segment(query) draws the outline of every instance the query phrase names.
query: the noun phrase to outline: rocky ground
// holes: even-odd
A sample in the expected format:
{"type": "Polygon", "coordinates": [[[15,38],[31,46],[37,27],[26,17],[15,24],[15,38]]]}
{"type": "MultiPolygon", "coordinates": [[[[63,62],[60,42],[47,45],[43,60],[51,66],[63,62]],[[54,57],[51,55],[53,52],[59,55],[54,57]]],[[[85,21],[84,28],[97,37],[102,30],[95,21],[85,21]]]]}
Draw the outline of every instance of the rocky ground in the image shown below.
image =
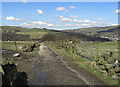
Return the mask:
{"type": "Polygon", "coordinates": [[[77,67],[77,65],[72,65],[66,61],[59,55],[53,51],[53,50],[46,46],[42,43],[41,43],[39,48],[39,52],[34,56],[30,57],[29,56],[25,58],[21,59],[22,58],[14,59],[15,64],[17,65],[18,71],[22,72],[26,72],[28,77],[28,84],[31,85],[106,85],[96,77],[95,76],[88,73],[82,69],[77,67]]]}

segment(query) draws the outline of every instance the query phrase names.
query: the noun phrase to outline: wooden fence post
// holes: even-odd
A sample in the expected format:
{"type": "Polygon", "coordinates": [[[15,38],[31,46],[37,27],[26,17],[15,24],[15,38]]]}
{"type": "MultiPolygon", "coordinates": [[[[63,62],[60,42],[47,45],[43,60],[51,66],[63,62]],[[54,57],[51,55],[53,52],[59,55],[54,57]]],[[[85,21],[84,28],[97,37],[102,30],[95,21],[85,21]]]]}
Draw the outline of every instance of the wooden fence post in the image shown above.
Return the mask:
{"type": "Polygon", "coordinates": [[[17,52],[17,44],[15,39],[14,42],[16,50],[17,52]]]}
{"type": "Polygon", "coordinates": [[[63,41],[61,39],[61,50],[62,48],[63,41]]]}
{"type": "Polygon", "coordinates": [[[69,50],[72,55],[73,52],[72,43],[70,43],[70,49],[69,50]]]}
{"type": "Polygon", "coordinates": [[[98,44],[97,42],[96,51],[96,55],[95,62],[97,60],[98,56],[98,44]]]}
{"type": "Polygon", "coordinates": [[[64,40],[62,40],[62,49],[64,49],[64,40]]]}
{"type": "Polygon", "coordinates": [[[76,43],[74,43],[74,54],[77,54],[76,43]]]}
{"type": "Polygon", "coordinates": [[[69,47],[68,43],[68,39],[66,42],[66,52],[68,52],[68,45],[69,47]]]}

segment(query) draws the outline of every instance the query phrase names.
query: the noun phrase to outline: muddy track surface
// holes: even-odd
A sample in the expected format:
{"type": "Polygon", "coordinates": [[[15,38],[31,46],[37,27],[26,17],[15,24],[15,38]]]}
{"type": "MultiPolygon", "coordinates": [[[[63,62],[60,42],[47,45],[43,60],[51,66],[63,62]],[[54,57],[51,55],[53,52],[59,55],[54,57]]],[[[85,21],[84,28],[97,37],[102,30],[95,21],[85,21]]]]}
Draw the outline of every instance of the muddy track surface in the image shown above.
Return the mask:
{"type": "Polygon", "coordinates": [[[56,53],[51,49],[42,43],[40,45],[38,54],[36,54],[35,58],[34,56],[28,59],[22,60],[20,63],[20,60],[17,64],[19,70],[21,71],[24,69],[20,67],[24,67],[26,74],[27,72],[28,78],[29,85],[105,85],[105,84],[93,75],[90,74],[84,71],[83,69],[77,68],[77,66],[70,65],[65,61],[64,61],[62,57],[56,53]]]}

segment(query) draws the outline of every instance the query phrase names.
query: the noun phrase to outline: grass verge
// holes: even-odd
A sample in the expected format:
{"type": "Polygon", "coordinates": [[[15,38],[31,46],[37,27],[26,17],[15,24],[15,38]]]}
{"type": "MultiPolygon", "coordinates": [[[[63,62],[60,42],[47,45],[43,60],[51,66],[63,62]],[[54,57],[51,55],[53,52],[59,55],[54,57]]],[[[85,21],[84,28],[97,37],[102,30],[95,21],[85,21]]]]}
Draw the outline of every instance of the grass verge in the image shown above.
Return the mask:
{"type": "Polygon", "coordinates": [[[96,67],[92,66],[91,61],[89,61],[86,59],[82,58],[76,54],[70,54],[70,53],[65,51],[64,49],[57,49],[53,44],[55,43],[51,44],[49,42],[45,42],[46,46],[47,45],[62,56],[63,58],[70,62],[77,64],[79,68],[80,67],[83,68],[85,70],[90,73],[95,75],[96,76],[102,81],[108,85],[112,85],[113,87],[118,86],[118,80],[113,80],[109,75],[105,75],[105,73],[100,71],[101,70],[96,67]]]}

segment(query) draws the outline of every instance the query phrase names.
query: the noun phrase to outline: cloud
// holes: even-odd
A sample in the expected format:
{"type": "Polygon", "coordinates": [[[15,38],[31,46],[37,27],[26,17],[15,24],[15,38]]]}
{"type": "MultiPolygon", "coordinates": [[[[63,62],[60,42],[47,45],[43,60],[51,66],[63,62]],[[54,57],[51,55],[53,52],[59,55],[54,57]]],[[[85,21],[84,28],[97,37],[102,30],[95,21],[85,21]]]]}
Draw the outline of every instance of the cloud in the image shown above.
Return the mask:
{"type": "Polygon", "coordinates": [[[14,16],[10,16],[5,18],[7,19],[5,20],[12,21],[21,21],[21,19],[17,18],[12,17],[14,16]]]}
{"type": "MultiPolygon", "coordinates": [[[[20,26],[29,27],[34,27],[47,28],[64,28],[62,29],[67,28],[75,28],[79,27],[77,28],[82,27],[80,28],[85,27],[98,27],[111,26],[115,26],[119,24],[113,24],[107,23],[100,21],[95,21],[81,20],[73,19],[72,21],[70,20],[63,20],[65,21],[61,24],[57,23],[59,24],[46,23],[48,22],[40,21],[33,21],[29,22],[31,21],[24,23],[20,24],[20,26]],[[71,23],[74,21],[73,20],[78,22],[75,23],[71,23]]],[[[68,18],[63,18],[66,19],[68,18]]]]}
{"type": "Polygon", "coordinates": [[[49,24],[51,23],[46,24],[48,23],[41,21],[29,21],[29,23],[24,23],[20,24],[20,26],[33,27],[54,27],[54,24],[49,24]]]}
{"type": "Polygon", "coordinates": [[[21,26],[34,27],[41,26],[45,26],[47,23],[40,21],[35,21],[31,22],[33,21],[29,21],[29,23],[24,23],[20,24],[21,26]]]}
{"type": "Polygon", "coordinates": [[[54,25],[52,24],[47,24],[48,27],[54,27],[54,25]]]}
{"type": "Polygon", "coordinates": [[[39,13],[37,14],[43,15],[43,14],[42,10],[35,10],[39,13]]]}
{"type": "Polygon", "coordinates": [[[30,27],[31,25],[26,23],[22,23],[22,24],[19,25],[21,26],[25,26],[30,27]]]}
{"type": "Polygon", "coordinates": [[[73,15],[69,15],[69,17],[74,18],[78,18],[78,16],[73,15]]]}
{"type": "Polygon", "coordinates": [[[120,10],[116,10],[115,13],[118,14],[120,13],[120,10]]]}
{"type": "Polygon", "coordinates": [[[81,24],[75,24],[75,26],[79,26],[80,28],[81,24]]]}
{"type": "Polygon", "coordinates": [[[64,24],[65,27],[70,27],[74,26],[74,24],[64,24]]]}
{"type": "Polygon", "coordinates": [[[104,18],[98,18],[98,20],[104,20],[104,18]]]}
{"type": "Polygon", "coordinates": [[[100,21],[96,22],[99,24],[103,24],[105,22],[100,21]]]}
{"type": "Polygon", "coordinates": [[[62,16],[57,15],[54,17],[60,18],[64,18],[64,16],[60,15],[62,16]]]}
{"type": "Polygon", "coordinates": [[[73,6],[69,6],[70,9],[75,9],[77,7],[73,6]]]}
{"type": "Polygon", "coordinates": [[[68,12],[68,10],[64,7],[58,7],[57,6],[56,11],[61,11],[68,12]]]}
{"type": "Polygon", "coordinates": [[[81,22],[88,23],[92,21],[89,20],[84,20],[81,22]]]}
{"type": "Polygon", "coordinates": [[[82,24],[83,27],[87,27],[91,24],[82,24]]]}
{"type": "Polygon", "coordinates": [[[81,20],[73,19],[73,22],[77,25],[75,26],[88,27],[92,26],[94,27],[98,27],[107,26],[111,24],[100,21],[92,21],[87,19],[85,20],[81,20]]]}
{"type": "Polygon", "coordinates": [[[73,19],[73,22],[78,22],[78,20],[77,19],[73,19]]]}
{"type": "Polygon", "coordinates": [[[26,3],[27,1],[26,0],[22,0],[22,2],[26,3]]]}
{"type": "Polygon", "coordinates": [[[50,23],[53,21],[49,19],[48,20],[44,20],[43,22],[50,23]]]}
{"type": "Polygon", "coordinates": [[[10,25],[8,26],[12,26],[14,25],[10,25]]]}
{"type": "Polygon", "coordinates": [[[102,21],[97,21],[94,25],[93,23],[94,26],[101,27],[110,26],[111,24],[110,23],[106,23],[102,21]]]}
{"type": "Polygon", "coordinates": [[[37,25],[46,25],[48,23],[40,21],[34,21],[36,22],[32,22],[32,24],[37,25]]]}
{"type": "Polygon", "coordinates": [[[112,26],[118,26],[120,24],[112,24],[112,26]]]}
{"type": "Polygon", "coordinates": [[[98,22],[93,21],[89,22],[92,24],[96,24],[98,22]]]}
{"type": "Polygon", "coordinates": [[[73,19],[73,22],[80,23],[90,23],[91,21],[87,19],[88,20],[81,20],[73,19]]]}
{"type": "Polygon", "coordinates": [[[64,16],[59,16],[59,18],[64,18],[64,16]]]}
{"type": "Polygon", "coordinates": [[[62,18],[61,21],[64,22],[71,22],[72,20],[68,18],[62,18]]]}
{"type": "Polygon", "coordinates": [[[60,25],[56,24],[55,27],[61,27],[63,25],[60,25]]]}

